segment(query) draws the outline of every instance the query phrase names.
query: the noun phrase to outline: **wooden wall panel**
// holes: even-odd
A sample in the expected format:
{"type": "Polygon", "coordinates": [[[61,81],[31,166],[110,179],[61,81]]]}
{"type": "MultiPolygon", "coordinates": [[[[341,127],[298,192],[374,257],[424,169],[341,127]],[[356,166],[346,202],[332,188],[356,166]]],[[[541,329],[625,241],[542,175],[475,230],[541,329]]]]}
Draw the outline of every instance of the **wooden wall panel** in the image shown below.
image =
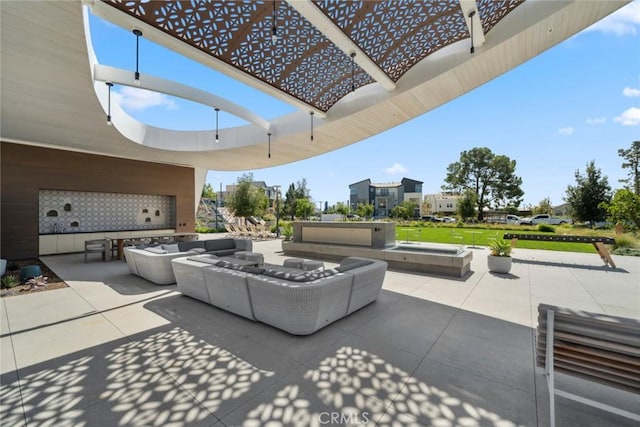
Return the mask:
{"type": "Polygon", "coordinates": [[[162,195],[175,196],[176,206],[176,231],[191,232],[195,231],[194,200],[195,177],[193,168],[146,162],[3,142],[0,145],[1,200],[0,223],[1,240],[0,257],[10,259],[32,258],[38,256],[38,195],[40,189],[162,195]]]}

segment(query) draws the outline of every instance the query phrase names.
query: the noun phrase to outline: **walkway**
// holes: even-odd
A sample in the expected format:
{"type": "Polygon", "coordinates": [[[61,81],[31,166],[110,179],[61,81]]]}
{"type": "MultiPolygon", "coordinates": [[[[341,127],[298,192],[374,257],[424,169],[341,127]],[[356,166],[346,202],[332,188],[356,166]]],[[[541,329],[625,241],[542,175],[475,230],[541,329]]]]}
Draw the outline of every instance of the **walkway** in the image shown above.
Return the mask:
{"type": "MultiPolygon", "coordinates": [[[[297,337],[225,312],[179,294],[174,286],[159,287],[129,274],[125,262],[83,262],[82,254],[45,257],[47,264],[69,284],[69,288],[1,299],[1,356],[0,417],[3,426],[85,425],[90,426],[261,426],[267,424],[305,426],[337,425],[540,426],[548,425],[548,399],[543,377],[534,364],[534,336],[538,302],[542,302],[629,317],[640,317],[640,258],[615,257],[617,269],[604,268],[596,255],[516,249],[512,274],[504,277],[486,272],[486,249],[474,249],[473,274],[465,280],[389,271],[379,301],[308,337],[297,337]]],[[[559,426],[633,425],[627,420],[559,398],[557,408],[559,426]]],[[[559,385],[626,408],[637,410],[637,396],[560,376],[559,385]]],[[[254,242],[254,251],[265,253],[266,262],[281,263],[280,241],[254,242]]]]}

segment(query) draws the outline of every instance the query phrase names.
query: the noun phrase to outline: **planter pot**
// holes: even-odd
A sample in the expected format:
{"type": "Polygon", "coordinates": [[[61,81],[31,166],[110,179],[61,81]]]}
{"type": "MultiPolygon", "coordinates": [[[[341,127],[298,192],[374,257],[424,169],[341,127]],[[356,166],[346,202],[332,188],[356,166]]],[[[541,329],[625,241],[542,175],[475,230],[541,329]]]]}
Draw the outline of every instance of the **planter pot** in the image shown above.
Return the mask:
{"type": "Polygon", "coordinates": [[[488,268],[490,272],[499,273],[504,274],[509,273],[512,265],[512,257],[503,257],[488,255],[488,268]]]}
{"type": "Polygon", "coordinates": [[[6,271],[7,261],[6,259],[0,259],[0,276],[4,275],[6,271]]]}

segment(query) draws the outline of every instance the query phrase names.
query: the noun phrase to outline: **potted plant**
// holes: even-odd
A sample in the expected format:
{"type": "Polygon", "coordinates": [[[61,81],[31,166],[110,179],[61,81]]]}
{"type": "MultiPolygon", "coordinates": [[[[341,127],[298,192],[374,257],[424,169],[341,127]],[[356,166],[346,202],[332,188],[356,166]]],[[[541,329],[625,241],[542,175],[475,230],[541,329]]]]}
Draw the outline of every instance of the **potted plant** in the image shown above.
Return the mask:
{"type": "Polygon", "coordinates": [[[490,272],[507,274],[505,273],[509,273],[512,265],[511,251],[512,249],[511,244],[508,240],[500,239],[495,239],[489,243],[490,254],[488,256],[488,268],[490,272]]]}

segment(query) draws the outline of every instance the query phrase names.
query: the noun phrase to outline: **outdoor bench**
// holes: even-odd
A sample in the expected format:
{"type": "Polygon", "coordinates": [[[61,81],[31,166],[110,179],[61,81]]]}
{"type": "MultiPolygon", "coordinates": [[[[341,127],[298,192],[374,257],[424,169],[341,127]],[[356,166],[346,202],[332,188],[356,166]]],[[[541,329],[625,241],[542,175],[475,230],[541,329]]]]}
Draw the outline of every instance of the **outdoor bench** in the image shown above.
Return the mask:
{"type": "Polygon", "coordinates": [[[611,267],[616,268],[616,266],[604,244],[615,244],[615,239],[608,237],[587,236],[569,235],[536,234],[523,234],[505,233],[503,237],[505,239],[511,239],[512,247],[516,246],[518,240],[547,241],[554,242],[577,243],[591,243],[598,253],[605,264],[609,264],[611,267]]]}
{"type": "Polygon", "coordinates": [[[541,303],[538,307],[538,321],[536,351],[537,366],[543,367],[548,386],[550,403],[550,426],[555,426],[555,395],[572,400],[640,422],[640,414],[631,412],[555,388],[554,375],[557,372],[596,382],[640,395],[640,320],[586,312],[548,305],[541,303]]]}

